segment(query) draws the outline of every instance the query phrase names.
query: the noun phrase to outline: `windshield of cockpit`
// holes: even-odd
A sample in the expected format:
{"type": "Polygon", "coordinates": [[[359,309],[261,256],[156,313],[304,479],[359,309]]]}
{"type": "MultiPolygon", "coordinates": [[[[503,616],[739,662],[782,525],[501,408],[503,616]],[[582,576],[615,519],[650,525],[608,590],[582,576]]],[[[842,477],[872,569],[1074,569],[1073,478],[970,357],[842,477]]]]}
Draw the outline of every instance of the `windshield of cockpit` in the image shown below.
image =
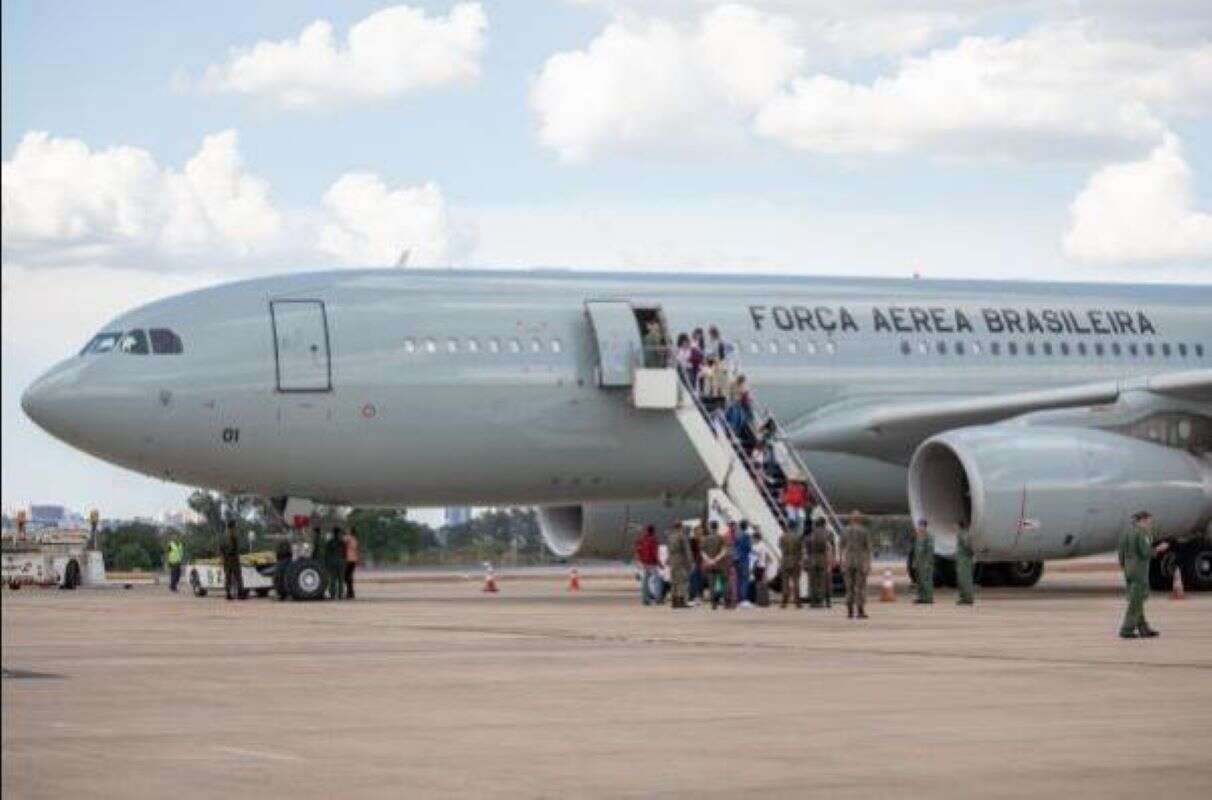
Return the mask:
{"type": "Polygon", "coordinates": [[[115,351],[125,354],[136,355],[178,355],[184,352],[182,340],[178,334],[167,328],[136,328],[124,331],[105,331],[96,335],[80,351],[81,356],[104,354],[115,351]]]}

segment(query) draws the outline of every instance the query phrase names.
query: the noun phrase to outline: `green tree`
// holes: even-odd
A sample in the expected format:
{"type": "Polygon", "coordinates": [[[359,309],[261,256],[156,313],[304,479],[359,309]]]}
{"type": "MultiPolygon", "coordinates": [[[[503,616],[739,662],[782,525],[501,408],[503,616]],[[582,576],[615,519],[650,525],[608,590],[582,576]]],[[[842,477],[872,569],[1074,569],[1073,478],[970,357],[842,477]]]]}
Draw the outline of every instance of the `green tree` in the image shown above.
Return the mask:
{"type": "Polygon", "coordinates": [[[164,558],[163,545],[158,527],[146,523],[132,522],[121,524],[114,528],[107,528],[102,531],[102,553],[107,568],[121,570],[137,568],[142,569],[157,570],[162,566],[164,558]]]}
{"type": "Polygon", "coordinates": [[[129,571],[136,570],[149,571],[152,567],[152,561],[147,550],[142,546],[134,542],[127,542],[119,547],[113,554],[113,569],[120,571],[129,571]]]}
{"type": "Polygon", "coordinates": [[[426,526],[407,519],[404,511],[392,509],[371,509],[355,508],[345,517],[344,526],[356,528],[363,560],[373,564],[393,564],[405,562],[434,543],[433,531],[426,526]]]}

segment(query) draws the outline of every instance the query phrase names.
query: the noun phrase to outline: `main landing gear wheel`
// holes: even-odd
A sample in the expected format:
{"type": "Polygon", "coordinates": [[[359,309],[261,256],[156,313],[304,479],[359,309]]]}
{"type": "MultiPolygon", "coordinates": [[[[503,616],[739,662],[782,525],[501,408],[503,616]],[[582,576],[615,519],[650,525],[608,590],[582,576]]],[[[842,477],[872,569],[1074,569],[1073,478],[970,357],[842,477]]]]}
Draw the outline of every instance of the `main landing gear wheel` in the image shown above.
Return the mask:
{"type": "Polygon", "coordinates": [[[291,561],[285,577],[285,584],[293,600],[302,601],[319,600],[323,598],[326,584],[326,574],[319,562],[309,558],[304,558],[291,561]]]}
{"type": "Polygon", "coordinates": [[[1184,547],[1180,553],[1179,562],[1184,582],[1184,587],[1196,591],[1212,591],[1212,543],[1205,537],[1184,547]]]}
{"type": "Polygon", "coordinates": [[[196,569],[190,569],[189,582],[194,595],[197,597],[203,597],[207,596],[208,590],[202,586],[199,576],[196,569]]]}
{"type": "MultiPolygon", "coordinates": [[[[1167,591],[1172,588],[1175,570],[1178,569],[1179,561],[1178,556],[1173,547],[1160,556],[1151,559],[1149,565],[1149,581],[1150,589],[1154,591],[1167,591]]],[[[1187,576],[1184,575],[1184,583],[1187,576]]]]}

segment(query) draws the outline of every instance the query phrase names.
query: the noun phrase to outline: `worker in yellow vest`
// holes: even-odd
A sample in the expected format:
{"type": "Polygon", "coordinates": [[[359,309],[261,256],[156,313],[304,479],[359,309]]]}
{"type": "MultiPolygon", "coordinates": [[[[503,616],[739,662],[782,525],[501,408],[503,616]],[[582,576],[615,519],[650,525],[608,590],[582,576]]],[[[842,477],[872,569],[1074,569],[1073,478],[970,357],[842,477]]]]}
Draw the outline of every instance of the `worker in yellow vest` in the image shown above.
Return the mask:
{"type": "Polygon", "coordinates": [[[170,591],[177,592],[181,574],[184,551],[181,542],[175,537],[169,540],[167,547],[167,555],[166,559],[170,570],[170,591]]]}

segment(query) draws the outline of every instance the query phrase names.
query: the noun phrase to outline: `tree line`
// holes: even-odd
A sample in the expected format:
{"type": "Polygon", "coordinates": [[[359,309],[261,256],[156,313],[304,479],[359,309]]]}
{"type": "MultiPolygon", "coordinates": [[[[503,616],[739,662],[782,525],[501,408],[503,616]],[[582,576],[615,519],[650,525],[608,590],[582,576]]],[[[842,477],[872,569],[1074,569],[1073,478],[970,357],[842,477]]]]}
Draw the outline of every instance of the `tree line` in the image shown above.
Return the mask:
{"type": "MultiPolygon", "coordinates": [[[[315,519],[325,528],[338,524],[357,528],[363,563],[369,566],[421,564],[455,564],[486,560],[531,563],[547,560],[533,509],[491,509],[462,524],[437,528],[407,518],[404,509],[356,508],[339,517],[335,509],[319,508],[315,519]]],[[[282,538],[295,535],[285,529],[267,499],[258,497],[198,490],[190,494],[187,503],[200,520],[175,527],[132,521],[102,528],[101,542],[106,568],[118,571],[158,571],[164,567],[168,540],[175,537],[181,540],[187,559],[213,558],[218,556],[218,547],[228,519],[235,522],[242,549],[249,551],[272,550],[282,538]]],[[[304,537],[310,542],[310,530],[304,537]]]]}

